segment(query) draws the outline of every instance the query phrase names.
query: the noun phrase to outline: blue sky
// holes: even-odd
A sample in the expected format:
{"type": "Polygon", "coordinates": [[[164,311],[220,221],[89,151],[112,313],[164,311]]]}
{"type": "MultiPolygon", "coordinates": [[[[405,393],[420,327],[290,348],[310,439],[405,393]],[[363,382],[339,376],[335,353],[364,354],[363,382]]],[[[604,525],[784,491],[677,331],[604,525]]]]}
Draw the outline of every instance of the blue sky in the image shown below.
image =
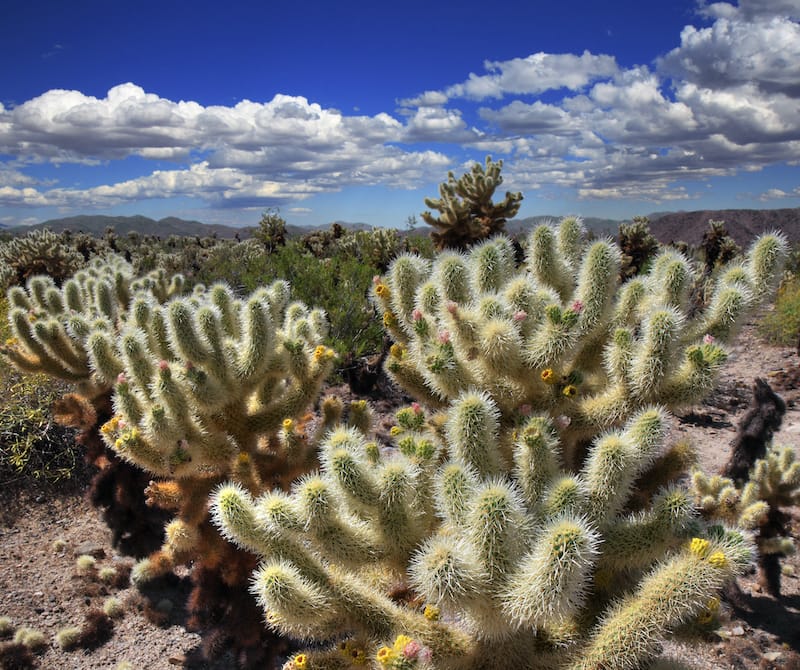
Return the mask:
{"type": "Polygon", "coordinates": [[[800,0],[742,0],[738,3],[553,0],[372,3],[340,1],[240,2],[121,0],[4,0],[0,37],[0,224],[16,225],[76,214],[173,216],[234,225],[255,225],[265,209],[276,206],[289,223],[315,225],[339,220],[398,227],[421,213],[451,169],[458,175],[488,155],[504,161],[502,190],[521,191],[525,197],[519,216],[572,214],[621,218],[663,210],[800,207],[800,0]]]}

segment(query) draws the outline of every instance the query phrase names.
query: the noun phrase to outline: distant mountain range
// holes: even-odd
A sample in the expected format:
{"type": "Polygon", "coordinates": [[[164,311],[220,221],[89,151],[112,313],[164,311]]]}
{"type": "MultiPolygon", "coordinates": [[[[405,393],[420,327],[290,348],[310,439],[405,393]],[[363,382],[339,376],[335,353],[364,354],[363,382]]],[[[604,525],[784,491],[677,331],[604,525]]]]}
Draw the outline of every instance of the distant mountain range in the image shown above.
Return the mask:
{"type": "Polygon", "coordinates": [[[741,246],[745,246],[760,234],[780,230],[792,242],[800,242],[800,208],[758,210],[744,209],[709,210],[665,213],[651,216],[651,232],[660,242],[665,243],[681,240],[691,245],[698,245],[702,240],[703,234],[708,228],[708,220],[723,221],[730,236],[741,246]]]}
{"type": "MultiPolygon", "coordinates": [[[[710,220],[724,221],[729,234],[741,245],[746,245],[759,234],[780,229],[791,242],[800,242],[800,208],[755,210],[745,209],[710,210],[686,212],[660,212],[649,215],[651,232],[662,243],[684,241],[691,245],[699,244],[710,220]]],[[[184,236],[215,236],[225,239],[232,239],[238,235],[241,240],[251,236],[254,227],[242,228],[169,217],[156,220],[143,216],[120,216],[82,215],[46,221],[30,226],[9,227],[0,225],[4,232],[23,234],[31,230],[48,228],[58,233],[67,230],[101,236],[107,228],[113,228],[118,235],[126,235],[132,231],[164,238],[171,235],[184,236]]],[[[559,221],[559,216],[535,216],[521,219],[513,219],[506,224],[507,233],[514,235],[525,233],[539,224],[559,221]]],[[[598,235],[616,235],[619,225],[625,221],[592,217],[583,217],[586,227],[598,235]]],[[[287,224],[287,233],[291,236],[298,236],[320,229],[328,229],[332,224],[304,227],[287,224]]],[[[348,230],[371,230],[370,224],[337,221],[348,230]]],[[[422,223],[413,231],[423,235],[430,229],[422,223]]]]}

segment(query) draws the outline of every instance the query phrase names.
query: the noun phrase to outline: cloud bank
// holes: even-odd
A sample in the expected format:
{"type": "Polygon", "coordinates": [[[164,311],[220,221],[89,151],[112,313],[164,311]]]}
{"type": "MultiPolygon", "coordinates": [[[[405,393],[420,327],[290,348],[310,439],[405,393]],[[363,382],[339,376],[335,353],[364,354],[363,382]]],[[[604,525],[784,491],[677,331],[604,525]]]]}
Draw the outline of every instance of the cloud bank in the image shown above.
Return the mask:
{"type": "MultiPolygon", "coordinates": [[[[483,73],[469,73],[464,80],[398,100],[398,108],[373,115],[347,115],[296,96],[278,94],[266,102],[243,101],[231,106],[204,106],[195,101],[170,101],[129,82],[112,87],[102,99],[72,90],[51,90],[11,108],[0,106],[0,207],[102,208],[140,200],[182,197],[198,198],[215,208],[282,205],[295,206],[314,195],[361,185],[412,188],[439,180],[467,154],[479,160],[487,153],[506,159],[506,181],[518,190],[565,189],[580,198],[648,200],[657,203],[688,199],[701,180],[795,161],[800,152],[800,13],[796,0],[744,0],[737,6],[719,1],[701,8],[711,23],[706,27],[685,26],[676,47],[648,64],[622,68],[613,56],[603,54],[537,53],[505,61],[485,61],[483,73]],[[152,166],[146,175],[88,187],[41,181],[32,176],[31,167],[40,164],[98,166],[133,158],[152,166]],[[420,146],[435,141],[436,149],[420,146]]],[[[772,189],[762,198],[787,198],[798,192],[772,189]]]]}

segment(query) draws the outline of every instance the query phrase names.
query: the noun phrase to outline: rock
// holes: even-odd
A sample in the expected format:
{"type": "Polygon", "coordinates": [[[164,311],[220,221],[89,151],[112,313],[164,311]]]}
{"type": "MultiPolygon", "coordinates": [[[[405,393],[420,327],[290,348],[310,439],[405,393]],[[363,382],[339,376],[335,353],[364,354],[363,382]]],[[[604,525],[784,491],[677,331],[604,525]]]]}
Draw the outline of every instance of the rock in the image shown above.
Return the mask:
{"type": "Polygon", "coordinates": [[[106,555],[104,547],[92,541],[84,541],[75,547],[73,552],[75,556],[85,555],[89,555],[97,559],[103,559],[106,555]]]}

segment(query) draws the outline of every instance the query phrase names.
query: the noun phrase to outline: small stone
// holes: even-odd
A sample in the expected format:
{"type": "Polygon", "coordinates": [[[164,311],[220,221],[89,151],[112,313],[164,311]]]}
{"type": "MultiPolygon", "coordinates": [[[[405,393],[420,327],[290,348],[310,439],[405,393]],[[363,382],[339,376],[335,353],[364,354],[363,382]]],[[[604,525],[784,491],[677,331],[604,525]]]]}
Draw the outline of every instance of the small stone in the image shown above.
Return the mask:
{"type": "Polygon", "coordinates": [[[737,625],[730,630],[729,633],[732,636],[742,636],[746,633],[745,632],[743,627],[737,625]]]}
{"type": "Polygon", "coordinates": [[[78,556],[83,555],[89,555],[97,559],[102,559],[106,557],[105,549],[100,545],[95,542],[89,541],[85,541],[74,547],[74,555],[78,556]]]}
{"type": "Polygon", "coordinates": [[[769,652],[763,654],[764,659],[771,662],[777,661],[782,655],[781,652],[775,651],[769,652]]]}

